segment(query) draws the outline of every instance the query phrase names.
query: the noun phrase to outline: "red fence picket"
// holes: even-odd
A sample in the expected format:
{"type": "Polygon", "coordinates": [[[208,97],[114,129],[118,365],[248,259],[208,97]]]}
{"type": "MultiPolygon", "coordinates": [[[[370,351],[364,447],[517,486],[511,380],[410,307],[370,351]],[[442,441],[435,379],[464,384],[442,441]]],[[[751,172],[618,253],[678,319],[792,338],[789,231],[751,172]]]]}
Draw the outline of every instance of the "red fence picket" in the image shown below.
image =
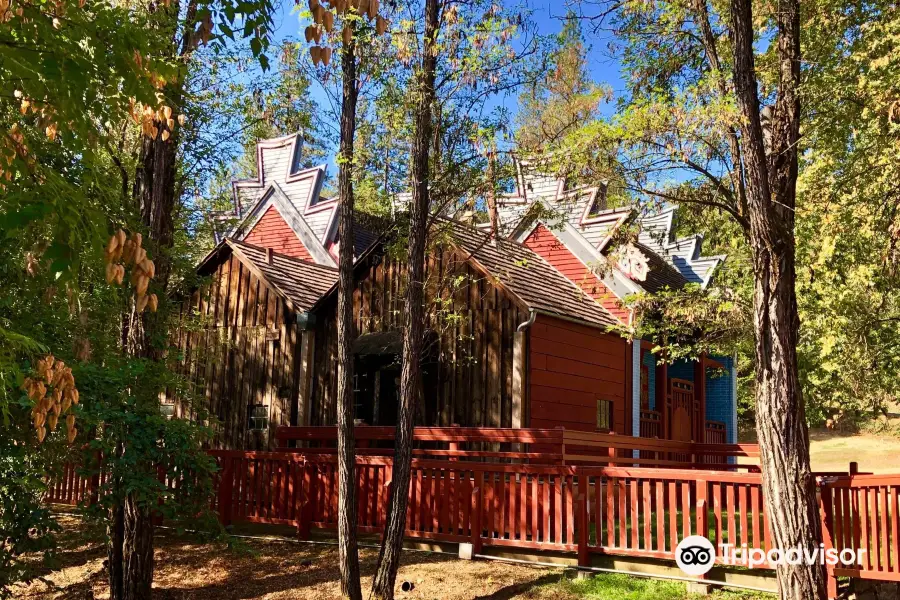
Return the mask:
{"type": "MultiPolygon", "coordinates": [[[[705,534],[717,548],[722,544],[768,552],[774,546],[765,512],[760,474],[717,470],[631,467],[641,459],[619,455],[620,447],[610,446],[609,466],[577,466],[488,462],[466,460],[464,455],[413,458],[406,532],[408,538],[450,542],[471,542],[477,554],[482,546],[502,546],[578,553],[579,564],[588,564],[591,553],[621,555],[672,560],[678,541],[691,534],[705,534]]],[[[314,528],[337,528],[337,458],[331,453],[295,449],[275,452],[210,451],[219,464],[213,506],[223,523],[245,522],[295,525],[303,538],[314,528]]],[[[824,548],[840,551],[865,551],[861,565],[829,568],[830,595],[836,594],[835,577],[846,576],[900,582],[900,475],[852,475],[819,475],[824,548]]],[[[358,525],[361,532],[380,533],[384,527],[392,478],[392,457],[363,455],[357,457],[358,525]]],[[[90,500],[100,485],[99,475],[91,480],[80,475],[77,467],[70,464],[49,487],[47,502],[73,504],[90,500]]],[[[591,437],[565,435],[562,439],[575,443],[596,443],[591,437]]],[[[670,446],[649,448],[651,452],[670,453],[670,446]]]]}
{"type": "Polygon", "coordinates": [[[821,482],[823,513],[829,546],[839,551],[864,551],[861,563],[854,568],[841,565],[834,569],[834,575],[892,581],[900,581],[900,504],[897,499],[900,494],[900,475],[846,475],[823,478],[821,482]]]}
{"type": "MultiPolygon", "coordinates": [[[[480,545],[567,551],[579,550],[579,539],[585,540],[588,552],[672,559],[679,539],[692,534],[706,534],[713,542],[767,549],[760,476],[756,474],[689,470],[496,464],[414,459],[412,464],[406,533],[411,538],[456,542],[469,541],[477,535],[480,545]]],[[[218,507],[223,522],[242,521],[259,523],[296,524],[300,530],[337,527],[337,474],[335,457],[318,454],[255,452],[213,452],[222,466],[218,507]]],[[[357,458],[358,526],[362,532],[381,532],[384,525],[391,474],[391,458],[364,456],[357,458]]]]}
{"type": "Polygon", "coordinates": [[[100,475],[85,476],[82,472],[82,468],[80,464],[72,462],[66,462],[63,466],[62,472],[60,476],[52,479],[49,483],[44,501],[50,504],[58,504],[74,506],[92,501],[103,481],[100,475]]]}

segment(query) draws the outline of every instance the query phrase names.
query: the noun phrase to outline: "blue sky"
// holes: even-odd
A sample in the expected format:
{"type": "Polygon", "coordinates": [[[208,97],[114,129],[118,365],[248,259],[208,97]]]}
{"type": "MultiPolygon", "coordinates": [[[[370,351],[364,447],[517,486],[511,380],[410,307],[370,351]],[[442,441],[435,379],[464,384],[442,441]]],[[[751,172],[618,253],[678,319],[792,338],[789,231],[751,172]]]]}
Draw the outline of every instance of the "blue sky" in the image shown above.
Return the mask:
{"type": "MultiPolygon", "coordinates": [[[[616,93],[623,89],[620,64],[615,58],[609,56],[606,46],[609,40],[591,34],[587,22],[584,29],[590,49],[588,53],[590,74],[595,82],[610,85],[616,93]]],[[[533,11],[533,18],[537,24],[539,33],[545,35],[560,32],[565,14],[564,2],[560,0],[512,0],[508,3],[520,6],[524,3],[533,11]]],[[[302,37],[302,30],[308,23],[301,23],[293,1],[286,0],[275,18],[275,42],[288,38],[296,39],[302,37]]],[[[496,102],[503,105],[514,113],[516,108],[516,94],[503,98],[497,98],[496,102]]],[[[325,96],[321,89],[314,89],[312,96],[318,102],[325,102],[325,96]]],[[[609,103],[602,108],[603,114],[608,115],[614,110],[613,103],[609,103]]],[[[302,0],[302,8],[306,8],[306,0],[302,0]]],[[[330,166],[333,171],[334,167],[332,159],[330,166]]]]}

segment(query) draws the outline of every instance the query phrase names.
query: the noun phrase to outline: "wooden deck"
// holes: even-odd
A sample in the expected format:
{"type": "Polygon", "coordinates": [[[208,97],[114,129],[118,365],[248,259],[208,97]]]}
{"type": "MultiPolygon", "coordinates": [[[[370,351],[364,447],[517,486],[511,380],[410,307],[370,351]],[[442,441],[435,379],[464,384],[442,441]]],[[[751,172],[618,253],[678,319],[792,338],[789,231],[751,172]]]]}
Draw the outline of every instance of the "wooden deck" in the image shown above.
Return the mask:
{"type": "MultiPolygon", "coordinates": [[[[762,479],[755,464],[734,464],[734,459],[752,460],[757,451],[753,445],[691,444],[559,430],[424,428],[416,430],[417,451],[413,463],[405,534],[412,540],[472,544],[475,553],[511,548],[571,554],[582,567],[592,564],[599,555],[673,561],[675,548],[684,536],[705,535],[716,547],[725,544],[768,552],[773,546],[763,499],[762,479]]],[[[278,440],[285,448],[273,452],[209,451],[219,464],[213,508],[225,526],[239,522],[292,525],[305,540],[316,530],[329,531],[337,528],[337,472],[333,428],[279,428],[278,440]]],[[[900,475],[865,475],[824,473],[818,476],[825,548],[866,550],[865,561],[856,568],[829,568],[832,591],[836,594],[836,576],[900,581],[900,475]]],[[[390,428],[358,427],[359,452],[357,458],[358,526],[361,533],[381,534],[384,525],[392,480],[392,449],[383,446],[394,433],[390,428]]],[[[64,478],[52,486],[48,501],[74,504],[89,501],[93,492],[90,478],[69,467],[64,478]]],[[[770,569],[766,562],[756,568],[770,569]]]]}

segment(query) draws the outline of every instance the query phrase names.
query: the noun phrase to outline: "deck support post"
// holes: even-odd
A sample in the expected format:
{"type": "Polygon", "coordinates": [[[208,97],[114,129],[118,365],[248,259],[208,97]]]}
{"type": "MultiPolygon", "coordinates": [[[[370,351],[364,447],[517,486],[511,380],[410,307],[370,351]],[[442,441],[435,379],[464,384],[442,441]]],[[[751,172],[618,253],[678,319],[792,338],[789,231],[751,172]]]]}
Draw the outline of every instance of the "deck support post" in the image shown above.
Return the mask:
{"type": "MultiPolygon", "coordinates": [[[[696,481],[696,525],[697,529],[694,534],[708,538],[708,484],[706,480],[700,479],[696,481]]],[[[717,551],[715,545],[722,541],[717,539],[714,541],[714,552],[717,551]]],[[[696,591],[697,594],[705,595],[709,591],[696,591]]],[[[707,574],[699,575],[699,579],[707,579],[707,574]]],[[[699,588],[702,584],[694,584],[699,588]]],[[[729,537],[733,533],[729,531],[729,537]]]]}
{"type": "Polygon", "coordinates": [[[297,537],[302,540],[306,540],[310,537],[312,514],[312,503],[314,496],[312,488],[314,480],[316,480],[313,463],[306,462],[303,467],[303,472],[301,492],[299,495],[300,501],[300,505],[297,509],[297,537]]]}
{"type": "MultiPolygon", "coordinates": [[[[822,525],[822,540],[824,544],[824,549],[826,552],[833,547],[833,541],[831,533],[834,525],[831,508],[832,504],[832,499],[831,490],[824,482],[818,481],[818,494],[820,514],[822,525]]],[[[838,597],[838,590],[837,579],[834,572],[834,565],[831,565],[826,562],[826,576],[827,596],[829,600],[836,600],[838,597]]]]}
{"type": "Polygon", "coordinates": [[[483,483],[483,473],[479,472],[476,481],[477,485],[472,491],[472,527],[471,534],[472,556],[473,558],[482,552],[482,506],[480,490],[483,483]]]}
{"type": "Polygon", "coordinates": [[[697,430],[694,440],[698,443],[702,444],[707,443],[706,434],[706,366],[707,358],[706,353],[702,353],[695,365],[694,372],[694,391],[696,398],[697,413],[695,422],[697,430]]]}
{"type": "Polygon", "coordinates": [[[588,503],[587,499],[588,495],[588,477],[582,473],[580,468],[577,476],[578,484],[577,507],[577,519],[576,526],[578,530],[577,541],[578,566],[582,567],[586,567],[590,566],[590,560],[588,548],[589,538],[588,503]]]}
{"type": "MultiPolygon", "coordinates": [[[[664,362],[659,362],[656,367],[655,380],[656,409],[660,414],[660,435],[662,439],[672,439],[669,423],[668,388],[668,365],[664,362]]],[[[664,356],[659,359],[664,361],[664,356]]]]}
{"type": "Polygon", "coordinates": [[[311,329],[301,330],[300,351],[297,379],[298,383],[298,424],[302,426],[309,426],[311,418],[313,366],[315,346],[315,331],[311,329]]]}

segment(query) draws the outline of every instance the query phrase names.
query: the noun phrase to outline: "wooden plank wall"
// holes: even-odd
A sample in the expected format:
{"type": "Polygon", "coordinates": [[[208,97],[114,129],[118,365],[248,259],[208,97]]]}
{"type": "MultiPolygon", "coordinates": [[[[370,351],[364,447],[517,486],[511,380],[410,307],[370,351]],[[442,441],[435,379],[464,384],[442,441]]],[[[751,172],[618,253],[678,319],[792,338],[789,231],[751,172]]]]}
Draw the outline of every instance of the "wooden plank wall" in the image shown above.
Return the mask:
{"type": "Polygon", "coordinates": [[[528,426],[534,428],[551,428],[560,426],[578,431],[596,431],[597,399],[613,400],[614,429],[618,433],[626,433],[626,390],[627,360],[629,349],[627,342],[618,335],[604,332],[598,329],[541,315],[530,329],[530,421],[528,426]]]}
{"type": "MultiPolygon", "coordinates": [[[[216,266],[209,282],[197,289],[183,305],[180,326],[172,337],[179,356],[177,371],[217,421],[211,447],[221,449],[262,449],[275,447],[274,431],[277,426],[296,424],[300,335],[293,316],[282,299],[269,289],[235,257],[229,254],[216,266]],[[252,432],[248,430],[248,405],[258,403],[269,406],[269,432],[252,432]]],[[[168,400],[176,402],[176,417],[197,418],[197,413],[177,390],[167,390],[168,400]]]]}
{"type": "MultiPolygon", "coordinates": [[[[529,313],[466,261],[467,256],[449,250],[434,253],[427,264],[426,300],[428,304],[428,328],[436,332],[437,348],[430,349],[438,357],[436,389],[426,390],[426,409],[422,425],[445,426],[449,425],[508,427],[512,426],[513,342],[516,327],[528,318],[529,313]]],[[[359,277],[354,295],[355,328],[359,334],[400,330],[402,324],[406,277],[405,261],[385,256],[374,257],[359,277]]],[[[317,315],[316,343],[311,425],[330,425],[335,423],[336,369],[334,363],[336,352],[335,308],[333,301],[317,315]]]]}

